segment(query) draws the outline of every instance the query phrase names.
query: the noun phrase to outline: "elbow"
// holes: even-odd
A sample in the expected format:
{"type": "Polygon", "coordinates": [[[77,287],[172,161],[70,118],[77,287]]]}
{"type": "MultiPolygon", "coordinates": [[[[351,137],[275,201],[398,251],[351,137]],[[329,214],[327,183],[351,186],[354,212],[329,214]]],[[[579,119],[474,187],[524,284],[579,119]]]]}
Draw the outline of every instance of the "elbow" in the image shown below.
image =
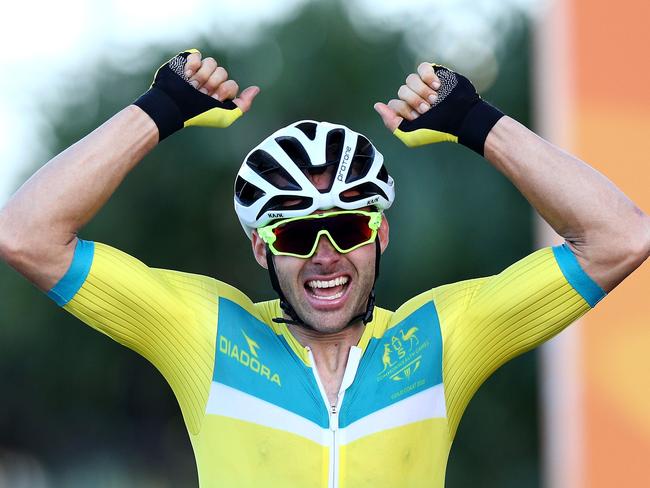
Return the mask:
{"type": "Polygon", "coordinates": [[[650,217],[641,211],[641,220],[637,234],[634,239],[631,239],[631,253],[640,265],[650,256],[650,217]]]}
{"type": "Polygon", "coordinates": [[[640,266],[650,255],[650,217],[638,209],[639,217],[635,222],[628,230],[621,241],[622,252],[620,254],[621,260],[626,263],[627,268],[630,273],[640,266]]]}
{"type": "Polygon", "coordinates": [[[582,258],[581,263],[590,276],[608,293],[641,265],[650,255],[650,218],[638,209],[634,219],[626,220],[625,227],[615,232],[609,232],[605,239],[599,240],[600,244],[590,248],[590,252],[578,253],[582,258]]]}

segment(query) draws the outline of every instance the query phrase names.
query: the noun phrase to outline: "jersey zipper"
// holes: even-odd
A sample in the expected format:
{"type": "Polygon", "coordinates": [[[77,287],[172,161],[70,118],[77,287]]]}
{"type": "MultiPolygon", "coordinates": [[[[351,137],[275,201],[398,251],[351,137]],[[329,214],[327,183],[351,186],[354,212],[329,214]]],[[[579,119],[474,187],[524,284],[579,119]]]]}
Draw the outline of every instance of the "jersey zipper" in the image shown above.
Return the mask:
{"type": "Polygon", "coordinates": [[[312,350],[308,347],[306,348],[308,352],[315,379],[329,415],[329,438],[328,442],[330,455],[329,458],[329,465],[328,488],[338,488],[339,466],[340,465],[338,440],[339,434],[339,415],[345,392],[353,382],[357,371],[361,356],[362,351],[360,347],[353,346],[350,350],[341,386],[337,395],[337,404],[331,405],[328,399],[327,394],[320,379],[313,355],[312,350]]]}
{"type": "MultiPolygon", "coordinates": [[[[334,488],[338,487],[338,465],[339,461],[337,441],[338,421],[338,405],[332,405],[330,412],[330,429],[331,433],[330,460],[329,487],[334,488]]],[[[344,395],[339,394],[340,398],[344,395]]]]}

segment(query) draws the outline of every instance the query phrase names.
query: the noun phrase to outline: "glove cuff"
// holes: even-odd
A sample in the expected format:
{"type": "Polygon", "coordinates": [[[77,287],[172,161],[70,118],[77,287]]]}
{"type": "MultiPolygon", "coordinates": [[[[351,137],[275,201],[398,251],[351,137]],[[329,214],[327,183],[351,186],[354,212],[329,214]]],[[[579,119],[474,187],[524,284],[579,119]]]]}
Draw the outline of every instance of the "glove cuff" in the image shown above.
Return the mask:
{"type": "Polygon", "coordinates": [[[172,98],[162,90],[154,86],[138,98],[133,104],[141,108],[154,122],[158,128],[159,132],[159,142],[184,127],[184,118],[182,112],[172,98]]]}
{"type": "Polygon", "coordinates": [[[492,128],[504,114],[499,110],[480,98],[479,101],[472,107],[463,120],[458,133],[458,142],[473,150],[483,157],[485,141],[489,133],[492,128]]]}

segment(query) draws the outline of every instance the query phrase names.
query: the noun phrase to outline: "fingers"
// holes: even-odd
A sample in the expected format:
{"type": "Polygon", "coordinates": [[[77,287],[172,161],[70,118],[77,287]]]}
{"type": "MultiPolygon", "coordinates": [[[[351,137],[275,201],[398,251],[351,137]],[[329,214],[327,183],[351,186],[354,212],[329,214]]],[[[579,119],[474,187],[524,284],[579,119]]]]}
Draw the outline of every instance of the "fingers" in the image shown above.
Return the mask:
{"type": "Polygon", "coordinates": [[[188,82],[199,91],[220,101],[231,100],[244,112],[249,110],[254,99],[260,91],[259,87],[253,86],[246,88],[238,97],[239,85],[233,80],[228,78],[228,71],[223,67],[218,65],[217,61],[213,58],[209,57],[202,59],[201,54],[197,51],[188,56],[185,67],[185,73],[188,78],[188,82]]]}
{"type": "MultiPolygon", "coordinates": [[[[423,81],[421,77],[413,73],[411,73],[406,79],[406,85],[411,91],[419,96],[421,100],[427,101],[430,104],[434,104],[437,98],[437,94],[435,90],[429,86],[423,81]]],[[[423,113],[420,109],[419,112],[423,113]]]]}
{"type": "Polygon", "coordinates": [[[229,99],[234,99],[237,95],[239,88],[238,84],[233,80],[227,80],[219,85],[217,89],[211,96],[219,101],[223,101],[229,99]]]}
{"type": "Polygon", "coordinates": [[[383,103],[379,102],[374,105],[374,109],[379,113],[385,126],[392,132],[399,126],[403,119],[397,112],[387,105],[383,103]]]}
{"type": "Polygon", "coordinates": [[[436,101],[438,96],[437,92],[441,85],[440,80],[435,72],[434,67],[431,63],[423,62],[417,67],[417,73],[412,73],[407,76],[405,84],[399,88],[397,94],[399,98],[390,100],[388,104],[376,103],[374,107],[381,117],[385,125],[391,132],[395,130],[404,119],[411,121],[416,119],[422,114],[426,113],[436,101]]]}
{"type": "Polygon", "coordinates": [[[410,105],[402,100],[393,99],[388,102],[388,107],[398,114],[398,115],[407,120],[411,121],[415,119],[419,116],[419,113],[413,109],[410,105]]]}
{"type": "Polygon", "coordinates": [[[212,96],[222,83],[228,79],[228,74],[224,67],[218,66],[210,76],[206,82],[199,90],[203,93],[212,96]]]}
{"type": "Polygon", "coordinates": [[[256,86],[250,86],[241,92],[239,97],[234,99],[233,101],[244,113],[249,110],[254,99],[260,91],[260,88],[256,86]]]}
{"type": "Polygon", "coordinates": [[[212,57],[208,57],[203,59],[199,68],[189,79],[189,82],[194,88],[199,89],[205,84],[211,75],[216,69],[218,65],[216,61],[212,57]]]}
{"type": "Polygon", "coordinates": [[[201,53],[197,51],[192,53],[187,57],[185,67],[185,75],[188,79],[200,68],[201,64],[201,53]]]}
{"type": "Polygon", "coordinates": [[[398,97],[402,100],[406,102],[412,109],[422,114],[426,113],[430,109],[430,104],[427,102],[416,93],[407,86],[402,84],[398,91],[398,97]]]}
{"type": "Polygon", "coordinates": [[[435,73],[434,68],[432,64],[427,62],[423,62],[418,66],[417,71],[420,78],[425,84],[437,91],[440,87],[440,81],[435,73]]]}
{"type": "Polygon", "coordinates": [[[388,106],[407,119],[412,120],[420,114],[426,113],[436,101],[438,95],[437,91],[440,87],[440,81],[435,72],[432,63],[421,63],[417,69],[417,73],[412,73],[407,76],[406,80],[406,84],[400,87],[397,94],[400,100],[396,100],[389,102],[388,106]]]}

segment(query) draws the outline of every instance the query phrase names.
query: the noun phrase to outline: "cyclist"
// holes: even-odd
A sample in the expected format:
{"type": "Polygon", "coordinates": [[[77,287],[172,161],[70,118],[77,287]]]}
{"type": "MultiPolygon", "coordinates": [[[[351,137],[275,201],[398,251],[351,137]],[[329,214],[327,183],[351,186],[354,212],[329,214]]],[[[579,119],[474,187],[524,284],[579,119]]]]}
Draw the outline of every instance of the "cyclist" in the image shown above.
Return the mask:
{"type": "Polygon", "coordinates": [[[499,365],[553,336],[591,308],[649,256],[650,250],[650,219],[600,173],[551,145],[482,100],[466,77],[442,67],[423,62],[398,91],[398,98],[375,106],[389,130],[409,146],[448,141],[460,143],[478,152],[507,177],[567,242],[561,246],[539,250],[496,275],[433,288],[407,301],[394,312],[375,306],[374,288],[381,254],[388,244],[389,228],[383,212],[394,202],[394,184],[376,147],[364,136],[341,125],[303,120],[274,132],[246,156],[235,181],[235,209],[259,263],[267,269],[279,299],[255,304],[240,291],[213,278],[153,268],[110,246],[79,239],[76,233],[101,207],[133,167],[161,140],[187,125],[227,127],[250,108],[259,89],[251,86],[238,94],[238,86],[214,60],[189,49],[161,66],[149,91],[89,135],[50,161],[11,198],[0,214],[0,247],[3,258],[73,315],[148,358],[167,379],[178,400],[194,448],[201,487],[296,486],[412,487],[443,486],[447,457],[460,417],[476,389],[499,365]]]}

